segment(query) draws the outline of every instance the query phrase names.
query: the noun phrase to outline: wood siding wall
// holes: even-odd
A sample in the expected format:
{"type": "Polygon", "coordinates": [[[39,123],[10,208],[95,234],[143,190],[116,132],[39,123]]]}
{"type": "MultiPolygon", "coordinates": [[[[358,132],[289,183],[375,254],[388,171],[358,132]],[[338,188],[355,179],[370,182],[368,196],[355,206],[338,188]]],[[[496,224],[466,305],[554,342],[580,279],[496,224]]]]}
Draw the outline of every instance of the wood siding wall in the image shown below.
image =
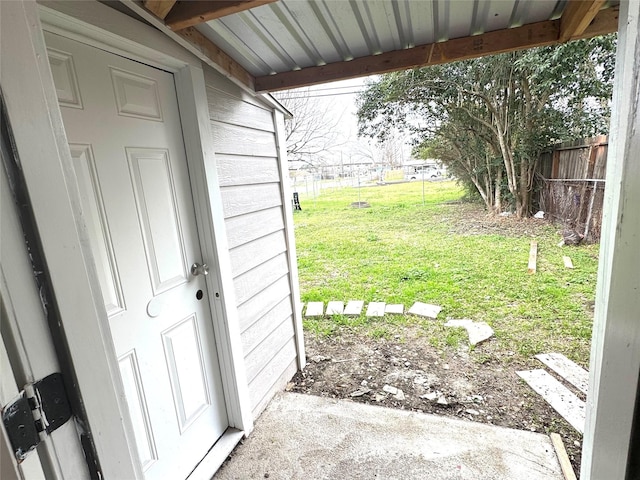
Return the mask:
{"type": "Polygon", "coordinates": [[[241,333],[252,407],[255,418],[264,409],[275,392],[283,387],[296,371],[296,350],[294,334],[293,303],[291,296],[285,225],[274,118],[272,108],[247,94],[218,74],[207,69],[205,75],[212,134],[214,138],[217,170],[220,183],[241,333]]]}

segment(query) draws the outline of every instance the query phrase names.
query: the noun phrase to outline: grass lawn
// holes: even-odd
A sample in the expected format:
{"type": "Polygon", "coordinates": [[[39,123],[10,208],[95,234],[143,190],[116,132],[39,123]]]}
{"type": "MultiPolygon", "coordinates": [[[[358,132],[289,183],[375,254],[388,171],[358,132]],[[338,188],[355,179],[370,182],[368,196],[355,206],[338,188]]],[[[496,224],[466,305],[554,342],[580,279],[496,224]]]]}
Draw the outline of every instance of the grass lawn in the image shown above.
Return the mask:
{"type": "Polygon", "coordinates": [[[376,338],[401,334],[403,325],[417,325],[435,346],[455,346],[467,339],[464,329],[443,328],[444,318],[466,318],[489,323],[496,333],[492,348],[515,360],[527,360],[537,353],[554,351],[563,353],[584,366],[588,365],[597,264],[598,246],[558,247],[558,228],[539,220],[488,217],[479,205],[460,202],[463,191],[453,182],[427,182],[424,195],[422,181],[362,188],[359,195],[356,188],[345,188],[323,193],[316,199],[301,197],[302,209],[294,214],[302,302],[358,299],[404,304],[407,309],[416,300],[444,307],[437,321],[408,316],[377,319],[339,317],[305,320],[307,332],[320,335],[335,335],[340,328],[350,328],[376,338]],[[531,240],[538,241],[538,269],[535,275],[526,274],[531,240]],[[563,266],[562,255],[570,256],[576,269],[570,271],[563,266]],[[370,208],[351,208],[351,202],[368,201],[370,208]]]}

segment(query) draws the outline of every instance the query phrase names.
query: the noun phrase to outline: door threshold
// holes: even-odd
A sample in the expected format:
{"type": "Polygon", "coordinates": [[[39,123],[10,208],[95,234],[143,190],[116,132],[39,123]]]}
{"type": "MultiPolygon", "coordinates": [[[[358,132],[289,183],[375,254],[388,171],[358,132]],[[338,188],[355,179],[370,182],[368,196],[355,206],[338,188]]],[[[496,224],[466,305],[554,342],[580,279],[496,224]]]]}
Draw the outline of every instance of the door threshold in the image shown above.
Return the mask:
{"type": "Polygon", "coordinates": [[[222,464],[244,436],[244,431],[229,427],[216,442],[206,455],[191,473],[188,477],[188,480],[211,480],[222,464]]]}

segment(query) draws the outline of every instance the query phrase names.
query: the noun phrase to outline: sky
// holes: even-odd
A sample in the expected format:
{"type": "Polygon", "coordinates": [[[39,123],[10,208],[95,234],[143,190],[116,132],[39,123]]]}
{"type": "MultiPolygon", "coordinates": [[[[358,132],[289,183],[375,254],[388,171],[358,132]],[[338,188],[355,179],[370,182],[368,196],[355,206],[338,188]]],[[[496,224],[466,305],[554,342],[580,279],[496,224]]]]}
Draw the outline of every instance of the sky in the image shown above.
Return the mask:
{"type": "MultiPolygon", "coordinates": [[[[367,137],[360,138],[356,135],[358,131],[356,97],[358,93],[364,90],[367,79],[371,79],[375,77],[364,77],[316,85],[309,88],[310,95],[314,100],[321,104],[321,108],[326,107],[333,116],[339,119],[338,129],[343,137],[343,144],[336,147],[332,153],[328,156],[333,158],[329,162],[337,165],[342,161],[346,164],[350,160],[355,163],[361,160],[363,150],[368,153],[374,150],[376,155],[381,155],[377,142],[367,137]]],[[[399,154],[405,160],[409,159],[411,149],[410,145],[403,145],[399,154]]]]}

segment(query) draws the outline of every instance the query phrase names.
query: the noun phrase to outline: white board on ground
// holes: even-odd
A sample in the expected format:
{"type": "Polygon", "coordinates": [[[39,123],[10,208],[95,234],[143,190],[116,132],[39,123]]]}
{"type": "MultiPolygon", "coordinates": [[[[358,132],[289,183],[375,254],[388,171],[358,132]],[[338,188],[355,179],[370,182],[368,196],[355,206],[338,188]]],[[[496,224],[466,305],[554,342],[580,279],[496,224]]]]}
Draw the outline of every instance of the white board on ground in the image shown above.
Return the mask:
{"type": "Polygon", "coordinates": [[[539,394],[571,425],[581,434],[584,432],[586,411],[585,403],[547,372],[540,369],[526,371],[520,371],[516,372],[531,388],[539,394]]]}
{"type": "Polygon", "coordinates": [[[572,269],[574,268],[571,258],[567,256],[563,256],[563,260],[565,268],[572,269]]]}
{"type": "Polygon", "coordinates": [[[411,314],[425,317],[435,319],[442,309],[442,307],[421,302],[415,302],[413,306],[410,309],[408,313],[411,314]]]}
{"type": "Polygon", "coordinates": [[[324,307],[324,303],[322,302],[308,302],[306,310],[305,317],[323,316],[324,307]]]}
{"type": "Polygon", "coordinates": [[[575,363],[562,354],[558,353],[551,353],[547,354],[541,354],[534,356],[540,361],[581,391],[587,395],[589,376],[588,371],[575,363]]]}
{"type": "Polygon", "coordinates": [[[326,315],[342,315],[344,312],[344,303],[340,301],[330,301],[327,306],[326,313],[326,315]]]}
{"type": "Polygon", "coordinates": [[[358,300],[349,300],[344,311],[344,315],[353,316],[359,316],[363,309],[364,305],[364,301],[358,300]]]}
{"type": "Polygon", "coordinates": [[[366,316],[369,317],[380,317],[384,316],[385,310],[385,302],[370,302],[367,307],[366,316]]]}
{"type": "Polygon", "coordinates": [[[387,304],[385,307],[385,313],[388,314],[400,314],[400,315],[404,314],[404,305],[402,304],[387,304]]]}

